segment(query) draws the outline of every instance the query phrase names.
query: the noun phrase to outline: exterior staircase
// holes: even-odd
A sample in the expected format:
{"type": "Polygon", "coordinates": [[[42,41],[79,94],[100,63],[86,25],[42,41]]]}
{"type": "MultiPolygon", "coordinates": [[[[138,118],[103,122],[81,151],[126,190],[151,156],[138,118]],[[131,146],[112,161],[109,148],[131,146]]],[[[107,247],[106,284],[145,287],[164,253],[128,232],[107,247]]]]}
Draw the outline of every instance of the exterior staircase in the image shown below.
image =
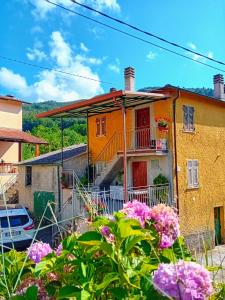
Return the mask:
{"type": "Polygon", "coordinates": [[[0,202],[3,203],[5,201],[9,204],[15,204],[19,202],[18,182],[18,175],[16,174],[12,174],[8,180],[1,186],[0,184],[0,202]],[[4,198],[5,196],[5,199],[4,198]]]}

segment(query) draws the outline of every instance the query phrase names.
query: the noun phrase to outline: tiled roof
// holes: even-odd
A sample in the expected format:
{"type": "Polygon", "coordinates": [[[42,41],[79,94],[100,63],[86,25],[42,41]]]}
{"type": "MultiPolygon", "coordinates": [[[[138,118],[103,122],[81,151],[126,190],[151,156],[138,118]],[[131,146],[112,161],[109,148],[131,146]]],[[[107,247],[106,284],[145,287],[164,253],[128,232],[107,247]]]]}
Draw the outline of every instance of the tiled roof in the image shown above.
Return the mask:
{"type": "Polygon", "coordinates": [[[16,97],[9,95],[5,95],[7,96],[0,95],[0,100],[6,100],[20,103],[25,104],[29,104],[31,103],[15,98],[16,97]]]}
{"type": "Polygon", "coordinates": [[[49,143],[39,138],[28,133],[18,129],[14,129],[10,128],[0,127],[0,141],[18,142],[34,144],[47,144],[49,143]]]}
{"type": "MultiPolygon", "coordinates": [[[[19,164],[26,165],[33,165],[52,164],[56,164],[61,162],[61,153],[62,155],[61,149],[56,151],[55,151],[44,154],[37,157],[36,158],[20,162],[19,164]]],[[[87,149],[87,148],[86,144],[77,144],[79,145],[75,145],[67,147],[63,149],[63,160],[66,160],[70,158],[78,156],[78,155],[86,153],[87,149]]]]}

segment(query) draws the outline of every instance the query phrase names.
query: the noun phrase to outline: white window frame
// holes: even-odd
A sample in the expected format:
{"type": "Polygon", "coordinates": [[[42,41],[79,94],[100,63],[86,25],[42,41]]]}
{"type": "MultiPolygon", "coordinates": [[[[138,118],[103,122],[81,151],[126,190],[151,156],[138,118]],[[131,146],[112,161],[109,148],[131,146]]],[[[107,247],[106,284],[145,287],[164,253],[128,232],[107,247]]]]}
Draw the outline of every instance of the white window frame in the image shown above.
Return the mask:
{"type": "Polygon", "coordinates": [[[199,186],[199,161],[196,159],[191,159],[187,160],[187,178],[188,188],[198,188],[199,186]]]}

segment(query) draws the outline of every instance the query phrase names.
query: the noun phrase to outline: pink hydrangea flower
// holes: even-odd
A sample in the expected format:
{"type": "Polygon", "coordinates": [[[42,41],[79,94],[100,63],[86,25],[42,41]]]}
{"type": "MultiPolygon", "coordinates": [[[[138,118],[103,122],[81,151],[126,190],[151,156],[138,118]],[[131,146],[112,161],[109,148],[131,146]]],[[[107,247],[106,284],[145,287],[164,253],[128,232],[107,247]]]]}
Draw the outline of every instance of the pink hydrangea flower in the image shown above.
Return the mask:
{"type": "Polygon", "coordinates": [[[213,289],[212,284],[208,270],[196,263],[192,262],[179,261],[175,264],[172,263],[168,264],[160,264],[157,271],[154,272],[153,279],[153,284],[156,290],[163,295],[172,297],[173,299],[180,300],[204,300],[213,293],[213,289]]]}
{"type": "Polygon", "coordinates": [[[47,256],[48,254],[53,252],[53,251],[49,244],[47,243],[40,242],[36,242],[28,248],[28,257],[36,263],[39,263],[43,257],[47,256]]]}
{"type": "Polygon", "coordinates": [[[107,226],[101,226],[99,229],[101,234],[106,238],[107,242],[112,243],[115,241],[115,237],[113,233],[112,235],[110,228],[107,226]]]}
{"type": "Polygon", "coordinates": [[[155,222],[154,225],[160,237],[160,242],[159,247],[162,249],[166,248],[171,247],[177,238],[180,234],[179,222],[177,213],[175,212],[173,208],[170,207],[163,204],[158,205],[151,208],[150,217],[150,219],[155,222]]]}
{"type": "Polygon", "coordinates": [[[57,256],[60,256],[62,252],[63,248],[62,244],[60,243],[55,252],[57,256]]]}
{"type": "Polygon", "coordinates": [[[133,202],[128,202],[123,205],[123,209],[120,211],[126,214],[128,218],[134,219],[138,220],[143,228],[144,228],[146,220],[150,218],[151,209],[144,203],[142,203],[136,200],[131,201],[133,202]]]}
{"type": "Polygon", "coordinates": [[[51,298],[49,297],[48,296],[46,290],[45,290],[43,281],[40,279],[28,278],[24,280],[22,284],[18,287],[16,291],[16,295],[21,295],[21,296],[25,295],[28,288],[32,286],[36,286],[38,290],[38,299],[43,300],[47,300],[51,298]]]}

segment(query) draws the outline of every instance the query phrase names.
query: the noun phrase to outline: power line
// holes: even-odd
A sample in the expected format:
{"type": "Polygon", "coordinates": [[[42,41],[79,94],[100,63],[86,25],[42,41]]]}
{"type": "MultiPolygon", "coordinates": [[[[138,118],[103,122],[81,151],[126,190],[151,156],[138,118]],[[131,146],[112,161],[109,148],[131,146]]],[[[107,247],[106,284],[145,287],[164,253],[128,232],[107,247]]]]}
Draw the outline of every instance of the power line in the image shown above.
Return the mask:
{"type": "Polygon", "coordinates": [[[92,21],[96,23],[116,31],[133,38],[149,44],[153,46],[166,51],[173,54],[177,55],[181,57],[192,61],[216,70],[221,72],[225,73],[225,70],[219,68],[203,62],[201,61],[196,60],[190,57],[175,51],[159,45],[137,36],[133,34],[127,32],[115,27],[102,22],[97,20],[93,18],[77,12],[71,9],[65,7],[61,5],[56,3],[49,0],[43,0],[47,2],[49,2],[48,3],[60,8],[69,12],[77,15],[92,21]]]}
{"type": "Polygon", "coordinates": [[[11,61],[22,64],[37,68],[41,69],[48,70],[63,74],[75,77],[78,77],[84,79],[93,81],[102,83],[104,84],[113,85],[113,83],[108,82],[84,76],[68,72],[53,68],[41,66],[36,64],[34,64],[17,59],[11,58],[4,56],[0,55],[0,58],[6,60],[11,61]]]}
{"type": "Polygon", "coordinates": [[[197,52],[188,48],[178,44],[170,41],[157,35],[150,32],[144,30],[140,28],[126,22],[122,20],[118,19],[100,11],[89,6],[78,2],[79,1],[74,0],[70,0],[71,2],[99,14],[109,19],[126,26],[134,30],[142,33],[155,38],[159,40],[168,44],[186,51],[204,58],[211,61],[225,66],[225,63],[221,61],[214,59],[211,57],[209,57],[199,52],[197,52]]]}

